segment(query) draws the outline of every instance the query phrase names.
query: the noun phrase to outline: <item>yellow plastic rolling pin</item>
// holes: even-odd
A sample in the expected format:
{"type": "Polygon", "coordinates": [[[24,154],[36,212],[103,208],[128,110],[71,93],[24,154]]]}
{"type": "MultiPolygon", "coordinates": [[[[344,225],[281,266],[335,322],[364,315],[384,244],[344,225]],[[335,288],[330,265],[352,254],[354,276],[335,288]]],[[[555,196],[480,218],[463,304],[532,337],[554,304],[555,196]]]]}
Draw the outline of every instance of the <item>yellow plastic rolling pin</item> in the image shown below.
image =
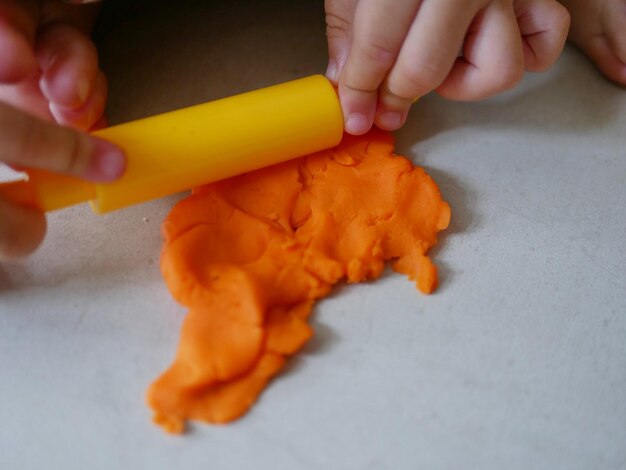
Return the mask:
{"type": "Polygon", "coordinates": [[[315,75],[274,86],[110,127],[92,134],[117,144],[126,152],[127,168],[121,179],[112,183],[100,184],[38,170],[27,170],[28,180],[0,184],[0,194],[15,202],[38,207],[46,212],[89,201],[95,213],[103,213],[237,175],[335,146],[340,142],[343,134],[343,118],[337,95],[331,83],[322,75],[315,75]]]}

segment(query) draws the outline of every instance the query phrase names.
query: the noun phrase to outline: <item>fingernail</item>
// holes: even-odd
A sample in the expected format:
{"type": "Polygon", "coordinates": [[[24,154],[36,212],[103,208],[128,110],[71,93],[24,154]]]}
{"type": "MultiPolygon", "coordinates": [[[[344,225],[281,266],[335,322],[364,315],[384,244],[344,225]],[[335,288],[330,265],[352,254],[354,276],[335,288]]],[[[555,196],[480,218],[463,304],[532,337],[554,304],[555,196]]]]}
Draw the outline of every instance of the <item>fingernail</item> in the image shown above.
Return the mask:
{"type": "Polygon", "coordinates": [[[355,135],[361,135],[365,133],[370,129],[371,125],[369,121],[365,115],[361,113],[352,113],[347,117],[345,125],[345,131],[350,134],[355,135]]]}
{"type": "Polygon", "coordinates": [[[387,111],[379,115],[377,121],[378,126],[386,130],[395,130],[401,127],[403,121],[403,117],[400,113],[387,111]]]}
{"type": "Polygon", "coordinates": [[[86,78],[82,77],[76,82],[76,90],[78,98],[81,104],[85,103],[88,97],[90,89],[89,82],[86,78]]]}
{"type": "Polygon", "coordinates": [[[85,176],[89,179],[100,181],[110,181],[118,179],[124,172],[126,168],[126,159],[123,151],[113,144],[103,140],[97,139],[93,139],[94,147],[90,165],[85,176]]]}
{"type": "Polygon", "coordinates": [[[338,80],[338,69],[336,61],[334,59],[330,59],[328,65],[326,72],[326,77],[331,81],[336,84],[338,80]]]}

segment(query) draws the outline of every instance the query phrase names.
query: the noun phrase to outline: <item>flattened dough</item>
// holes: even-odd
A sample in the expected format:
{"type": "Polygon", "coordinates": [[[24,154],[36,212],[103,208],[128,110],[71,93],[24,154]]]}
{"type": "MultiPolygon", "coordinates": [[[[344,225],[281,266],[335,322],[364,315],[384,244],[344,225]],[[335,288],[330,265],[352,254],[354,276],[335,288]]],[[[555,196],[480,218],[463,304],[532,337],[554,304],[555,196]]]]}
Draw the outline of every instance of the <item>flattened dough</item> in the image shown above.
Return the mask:
{"type": "Polygon", "coordinates": [[[220,424],[236,419],[247,411],[272,377],[280,371],[286,357],[298,351],[313,334],[307,320],[314,301],[327,295],[335,283],[344,278],[351,283],[377,278],[383,270],[385,260],[393,260],[393,269],[408,276],[423,293],[431,293],[437,286],[437,270],[425,253],[437,242],[437,233],[449,225],[450,209],[431,178],[407,159],[393,154],[393,138],[388,134],[375,130],[362,137],[345,136],[339,147],[196,189],[191,196],[176,205],[162,226],[165,240],[161,262],[163,275],[173,296],[189,309],[182,331],[178,352],[172,366],[150,386],[147,397],[156,422],[170,432],[182,432],[188,418],[220,424]]]}

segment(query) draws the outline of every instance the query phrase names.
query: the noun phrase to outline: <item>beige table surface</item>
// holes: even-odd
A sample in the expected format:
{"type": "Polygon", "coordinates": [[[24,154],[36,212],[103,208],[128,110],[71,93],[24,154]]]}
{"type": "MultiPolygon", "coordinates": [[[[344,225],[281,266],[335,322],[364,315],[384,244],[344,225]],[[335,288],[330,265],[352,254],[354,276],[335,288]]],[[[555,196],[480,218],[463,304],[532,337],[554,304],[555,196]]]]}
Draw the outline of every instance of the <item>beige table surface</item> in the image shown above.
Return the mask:
{"type": "MultiPolygon", "coordinates": [[[[453,208],[452,225],[433,255],[440,267],[442,284],[436,296],[421,296],[402,276],[388,274],[375,284],[341,288],[317,307],[313,322],[318,335],[267,390],[249,415],[228,427],[194,425],[188,437],[169,437],[153,426],[142,396],[147,385],[169,362],[175,350],[184,310],[171,299],[159,274],[160,223],[180,195],[98,217],[82,206],[50,215],[50,237],[38,253],[23,264],[0,268],[0,469],[416,469],[625,469],[626,457],[626,91],[604,81],[578,52],[568,48],[556,67],[545,75],[528,75],[517,90],[479,104],[451,103],[430,95],[417,104],[406,127],[397,134],[398,150],[429,170],[453,208]]],[[[103,66],[111,80],[110,119],[116,123],[325,70],[322,1],[109,1],[98,36],[103,66]]]]}

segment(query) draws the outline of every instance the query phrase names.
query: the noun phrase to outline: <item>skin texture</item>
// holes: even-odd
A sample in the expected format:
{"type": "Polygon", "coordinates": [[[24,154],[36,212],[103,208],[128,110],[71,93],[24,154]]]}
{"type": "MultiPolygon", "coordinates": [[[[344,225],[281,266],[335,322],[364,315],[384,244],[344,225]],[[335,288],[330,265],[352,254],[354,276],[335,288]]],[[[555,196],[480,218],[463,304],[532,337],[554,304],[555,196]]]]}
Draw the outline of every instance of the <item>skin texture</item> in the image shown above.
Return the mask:
{"type": "MultiPolygon", "coordinates": [[[[83,131],[105,124],[102,119],[106,98],[106,82],[102,73],[98,68],[97,53],[87,34],[97,13],[97,7],[66,5],[58,1],[0,0],[0,114],[0,161],[18,168],[38,168],[101,182],[114,180],[124,172],[125,158],[121,151],[112,145],[67,128],[54,125],[54,121],[83,131]]],[[[0,196],[0,261],[13,260],[30,254],[42,242],[46,227],[44,215],[36,209],[13,204],[0,196]]]]}
{"type": "MultiPolygon", "coordinates": [[[[0,102],[0,161],[10,165],[15,168],[36,168],[83,178],[91,181],[104,182],[115,180],[123,174],[125,167],[125,158],[121,150],[112,144],[72,129],[56,125],[34,117],[0,102]]],[[[30,254],[41,242],[45,233],[45,219],[42,212],[32,207],[26,207],[14,204],[3,198],[0,191],[0,261],[13,260],[30,254]]]]}
{"type": "Polygon", "coordinates": [[[98,12],[98,5],[69,5],[56,0],[0,0],[0,57],[4,57],[0,64],[0,100],[39,117],[83,130],[104,126],[102,118],[106,101],[107,89],[105,77],[99,69],[96,49],[88,35],[98,12]]]}
{"type": "Polygon", "coordinates": [[[329,57],[327,76],[338,84],[347,132],[357,135],[367,132],[374,123],[381,129],[394,130],[404,125],[410,105],[418,98],[433,90],[453,100],[479,100],[511,88],[521,79],[524,70],[536,72],[548,69],[560,54],[566,39],[570,18],[565,8],[554,0],[344,0],[326,0],[326,14],[329,57]]]}
{"type": "MultiPolygon", "coordinates": [[[[382,129],[394,130],[402,126],[413,101],[433,89],[448,99],[476,100],[510,88],[520,79],[523,70],[543,71],[553,63],[562,47],[569,23],[568,12],[553,0],[326,0],[327,33],[330,58],[327,75],[338,84],[348,132],[354,134],[366,133],[374,123],[382,129]]],[[[98,5],[72,5],[55,0],[0,0],[0,101],[39,117],[83,130],[95,129],[106,125],[103,115],[107,96],[106,80],[98,65],[97,52],[88,35],[98,11],[98,5]]],[[[626,85],[626,0],[561,0],[573,17],[569,39],[585,52],[607,77],[619,84],[626,85]]],[[[1,201],[0,209],[0,259],[15,258],[31,252],[41,239],[45,226],[40,213],[26,212],[1,201]],[[19,226],[24,236],[13,232],[19,226]]],[[[11,144],[0,152],[1,158],[27,167],[30,159],[10,154],[10,149],[26,147],[46,154],[57,150],[45,147],[45,140],[36,146],[15,140],[11,124],[12,111],[2,107],[3,118],[10,124],[3,130],[1,145],[11,144]]],[[[93,172],[85,176],[101,180],[119,172],[123,166],[118,153],[109,162],[94,164],[90,168],[102,168],[107,175],[93,172]]],[[[43,168],[49,166],[37,156],[38,163],[43,168]]]]}
{"type": "Polygon", "coordinates": [[[581,49],[597,66],[605,76],[619,85],[626,86],[626,0],[562,0],[563,5],[567,6],[572,18],[572,26],[569,33],[569,39],[581,49]]]}
{"type": "Polygon", "coordinates": [[[301,348],[313,333],[306,321],[314,301],[327,295],[334,284],[343,279],[353,283],[379,278],[386,260],[393,260],[393,269],[408,276],[423,293],[431,293],[437,286],[437,270],[425,253],[437,242],[437,233],[449,226],[450,210],[431,178],[405,158],[393,155],[393,141],[389,134],[373,131],[362,137],[346,136],[339,147],[200,188],[174,208],[163,224],[165,240],[161,262],[163,275],[173,296],[189,309],[182,331],[178,352],[173,364],[149,389],[147,399],[157,424],[174,433],[182,432],[187,418],[218,424],[234,420],[246,412],[271,378],[278,373],[287,358],[301,348]]]}

